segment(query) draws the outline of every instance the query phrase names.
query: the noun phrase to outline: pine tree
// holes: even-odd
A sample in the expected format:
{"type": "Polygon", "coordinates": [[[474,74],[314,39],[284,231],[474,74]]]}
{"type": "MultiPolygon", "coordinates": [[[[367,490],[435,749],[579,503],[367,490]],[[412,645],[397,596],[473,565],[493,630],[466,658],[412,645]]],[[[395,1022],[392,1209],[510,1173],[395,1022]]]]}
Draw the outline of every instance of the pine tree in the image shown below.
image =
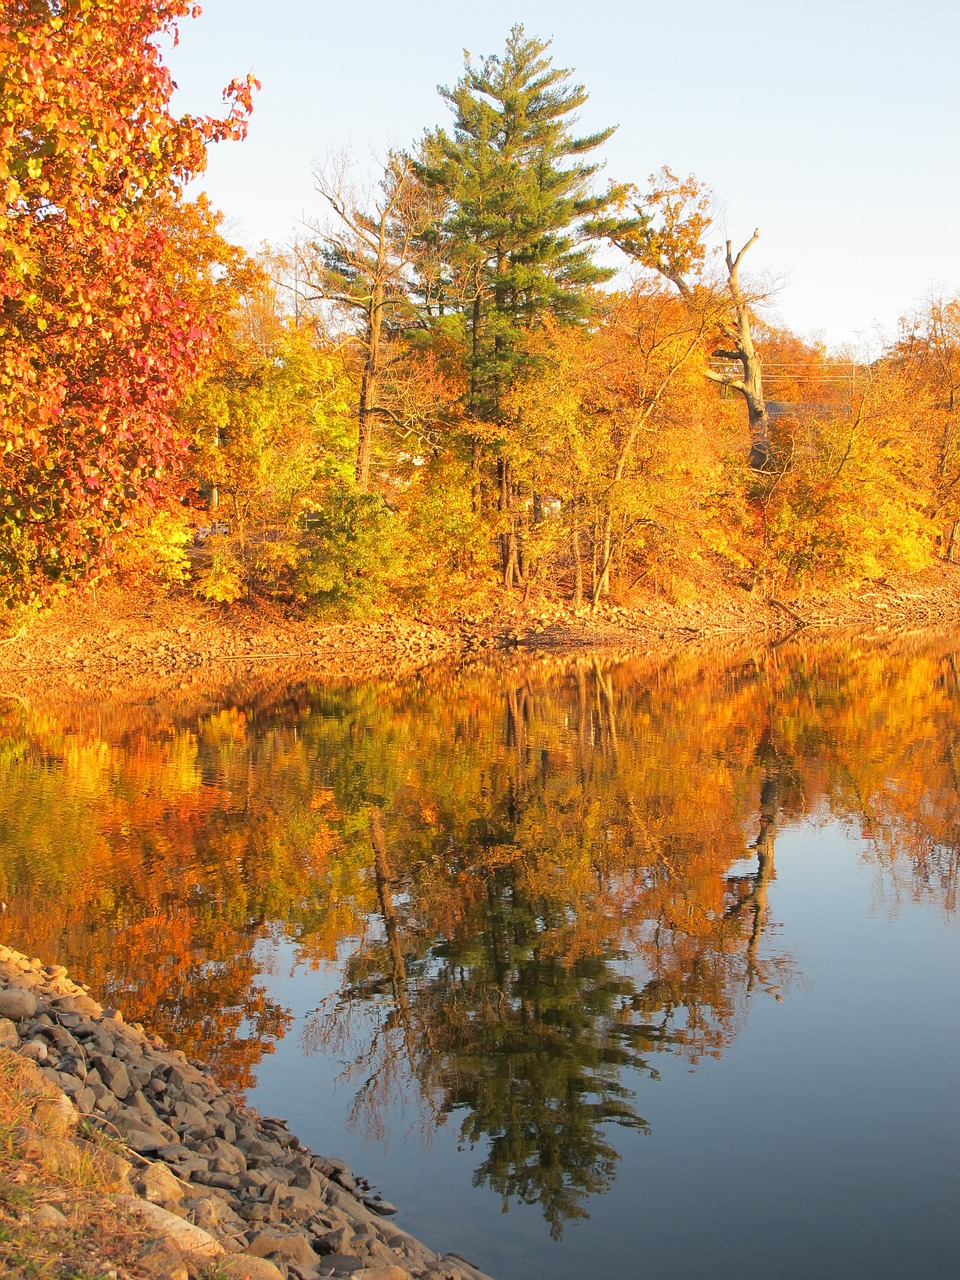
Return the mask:
{"type": "MultiPolygon", "coordinates": [[[[502,422],[501,398],[520,371],[522,334],[549,314],[564,323],[582,319],[589,310],[589,287],[610,278],[612,270],[596,264],[582,227],[620,195],[617,191],[595,194],[591,187],[600,165],[585,159],[611,136],[613,128],[578,138],[570,131],[587,96],[583,86],[571,82],[571,70],[552,66],[548,43],[527,37],[521,25],[511,30],[503,56],[491,55],[475,65],[467,54],[464,75],[453,89],[439,89],[455,115],[452,131],[439,129],[424,136],[420,158],[420,178],[446,196],[448,214],[435,232],[435,255],[444,261],[444,306],[460,308],[464,320],[465,357],[469,371],[469,413],[488,440],[502,422]]],[[[503,540],[503,569],[507,584],[523,579],[514,522],[503,540]]],[[[517,509],[507,462],[498,459],[498,490],[500,511],[517,509]]]]}

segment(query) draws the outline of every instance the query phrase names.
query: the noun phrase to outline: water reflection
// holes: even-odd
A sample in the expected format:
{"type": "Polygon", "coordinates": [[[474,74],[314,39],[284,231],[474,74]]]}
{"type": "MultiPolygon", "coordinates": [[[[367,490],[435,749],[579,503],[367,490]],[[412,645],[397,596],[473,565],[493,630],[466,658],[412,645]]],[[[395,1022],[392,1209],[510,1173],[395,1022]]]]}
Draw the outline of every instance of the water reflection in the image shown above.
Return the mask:
{"type": "Polygon", "coordinates": [[[392,1102],[404,1092],[420,1107],[425,1130],[452,1120],[478,1160],[474,1180],[504,1197],[539,1204],[554,1236],[616,1177],[615,1126],[645,1130],[634,1088],[668,1055],[719,1056],[742,1028],[751,999],[783,999],[799,976],[770,911],[777,831],[798,822],[838,817],[863,831],[884,902],[928,897],[955,913],[960,825],[958,677],[950,645],[917,650],[780,649],[734,663],[581,660],[448,674],[442,679],[344,689],[252,690],[209,706],[28,708],[4,703],[0,744],[0,877],[11,941],[31,951],[63,959],[123,1007],[206,1059],[239,1088],[250,1086],[259,1058],[290,1026],[257,957],[271,937],[294,940],[299,964],[336,971],[337,987],[302,1029],[305,1049],[342,1058],[357,1124],[382,1134],[392,1102]]]}

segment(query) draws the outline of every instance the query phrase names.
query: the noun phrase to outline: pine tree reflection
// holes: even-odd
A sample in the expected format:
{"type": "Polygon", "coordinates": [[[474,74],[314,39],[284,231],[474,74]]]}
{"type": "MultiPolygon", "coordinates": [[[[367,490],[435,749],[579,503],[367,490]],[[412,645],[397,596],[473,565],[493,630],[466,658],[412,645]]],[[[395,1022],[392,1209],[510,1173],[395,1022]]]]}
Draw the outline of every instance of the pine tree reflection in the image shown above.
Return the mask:
{"type": "Polygon", "coordinates": [[[307,1025],[306,1049],[348,1055],[347,1078],[356,1090],[353,1115],[372,1134],[385,1132],[388,1107],[403,1090],[417,1094],[425,1130],[456,1114],[463,1144],[484,1149],[473,1179],[510,1200],[539,1204],[554,1237],[612,1182],[619,1158],[610,1130],[616,1126],[647,1131],[634,1094],[642,1077],[656,1077],[655,1054],[680,1053],[692,1061],[721,1051],[737,1031],[754,984],[776,994],[790,967],[787,957],[759,957],[771,880],[778,791],[775,777],[762,781],[756,874],[726,874],[748,851],[733,809],[712,820],[703,813],[695,786],[687,797],[666,793],[664,772],[649,758],[643,768],[624,763],[639,744],[607,671],[577,671],[572,753],[544,747],[537,714],[556,714],[532,689],[511,687],[503,693],[505,765],[485,772],[482,789],[459,802],[473,816],[432,833],[404,808],[367,807],[379,916],[346,967],[343,988],[307,1025]]]}

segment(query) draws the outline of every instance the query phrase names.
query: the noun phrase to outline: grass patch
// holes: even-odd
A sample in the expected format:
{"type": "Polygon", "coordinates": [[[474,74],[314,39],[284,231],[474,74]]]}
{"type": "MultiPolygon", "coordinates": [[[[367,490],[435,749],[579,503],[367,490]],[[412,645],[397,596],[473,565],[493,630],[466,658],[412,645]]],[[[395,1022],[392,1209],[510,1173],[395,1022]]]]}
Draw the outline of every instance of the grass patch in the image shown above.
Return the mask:
{"type": "Polygon", "coordinates": [[[116,1156],[96,1134],[84,1133],[81,1145],[75,1144],[73,1133],[63,1133],[63,1120],[55,1105],[58,1095],[32,1062],[0,1049],[0,1274],[7,1280],[144,1280],[146,1273],[136,1262],[147,1234],[142,1227],[123,1218],[109,1199],[109,1189],[116,1176],[116,1156]],[[56,1221],[45,1226],[43,1206],[52,1206],[63,1218],[44,1212],[56,1221]]]}

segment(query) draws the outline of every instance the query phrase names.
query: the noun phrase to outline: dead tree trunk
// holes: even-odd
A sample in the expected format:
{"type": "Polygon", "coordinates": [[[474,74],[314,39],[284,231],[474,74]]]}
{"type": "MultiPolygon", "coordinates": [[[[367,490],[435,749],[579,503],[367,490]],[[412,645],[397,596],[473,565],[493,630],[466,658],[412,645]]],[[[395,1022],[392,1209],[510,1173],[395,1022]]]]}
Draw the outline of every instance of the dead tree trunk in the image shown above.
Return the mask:
{"type": "Polygon", "coordinates": [[[758,239],[760,231],[756,230],[748,242],[734,256],[731,241],[726,242],[727,289],[732,303],[729,322],[721,323],[721,330],[729,345],[727,349],[718,349],[713,352],[714,359],[740,364],[740,376],[726,371],[711,369],[705,371],[708,378],[739,393],[747,405],[751,446],[748,460],[751,468],[763,472],[773,471],[773,456],[769,438],[769,421],[764,398],[762,375],[762,359],[753,342],[751,330],[748,301],[739,282],[739,267],[745,253],[758,239]]]}

